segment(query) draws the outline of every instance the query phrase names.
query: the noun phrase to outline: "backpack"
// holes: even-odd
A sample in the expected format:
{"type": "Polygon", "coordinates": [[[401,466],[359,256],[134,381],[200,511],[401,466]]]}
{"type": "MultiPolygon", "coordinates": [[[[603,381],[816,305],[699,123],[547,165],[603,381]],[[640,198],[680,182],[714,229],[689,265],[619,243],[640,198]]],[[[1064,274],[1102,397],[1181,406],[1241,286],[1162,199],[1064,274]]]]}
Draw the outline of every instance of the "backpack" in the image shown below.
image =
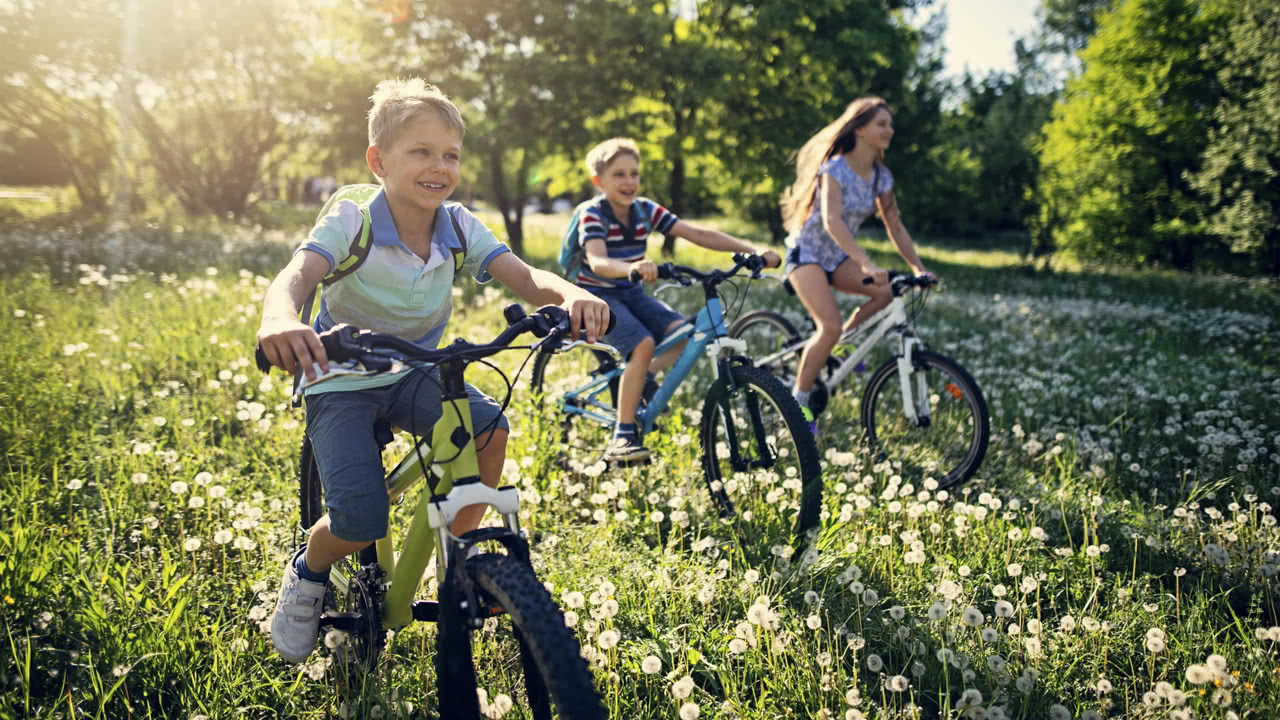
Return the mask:
{"type": "Polygon", "coordinates": [[[599,196],[579,204],[574,210],[562,241],[559,263],[564,270],[565,278],[571,282],[575,281],[580,273],[585,256],[585,249],[579,242],[579,229],[582,217],[591,206],[599,206],[606,223],[616,223],[622,226],[625,241],[634,241],[636,234],[635,227],[644,227],[647,233],[649,229],[648,218],[635,212],[635,203],[629,213],[635,224],[619,222],[613,212],[612,208],[605,197],[599,196]]]}
{"type": "MultiPolygon", "coordinates": [[[[322,289],[354,273],[368,257],[371,247],[371,226],[370,205],[381,189],[382,185],[365,183],[342,186],[329,197],[317,215],[317,223],[329,214],[334,206],[342,200],[350,200],[360,207],[362,214],[361,222],[351,243],[348,256],[323,278],[303,307],[299,314],[300,321],[311,326],[318,311],[322,289]]],[[[455,234],[461,245],[461,249],[451,248],[454,261],[455,280],[462,267],[467,249],[467,239],[460,226],[455,213],[446,206],[445,210],[451,221],[455,234]]]]}

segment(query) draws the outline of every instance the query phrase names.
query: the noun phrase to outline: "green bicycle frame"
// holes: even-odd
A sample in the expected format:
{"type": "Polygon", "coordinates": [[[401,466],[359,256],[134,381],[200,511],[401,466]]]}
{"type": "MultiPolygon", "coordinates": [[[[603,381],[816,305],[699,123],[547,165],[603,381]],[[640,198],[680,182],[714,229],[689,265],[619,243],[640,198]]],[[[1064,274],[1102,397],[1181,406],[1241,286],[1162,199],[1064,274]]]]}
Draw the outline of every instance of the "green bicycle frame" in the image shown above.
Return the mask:
{"type": "MultiPolygon", "coordinates": [[[[409,489],[425,476],[442,448],[456,452],[455,456],[438,466],[441,480],[426,492],[422,492],[401,545],[401,553],[396,560],[392,538],[394,530],[389,526],[388,535],[376,541],[378,564],[391,582],[384,600],[383,624],[388,628],[399,628],[412,621],[411,604],[437,542],[429,524],[429,510],[433,497],[446,494],[452,489],[456,479],[479,476],[478,463],[469,401],[464,392],[461,398],[453,397],[442,402],[442,415],[433,428],[430,446],[425,452],[413,451],[387,476],[388,494],[393,504],[409,489]],[[467,440],[459,447],[454,438],[459,429],[465,431],[467,440]]],[[[443,580],[444,566],[437,568],[438,579],[443,580]]]]}

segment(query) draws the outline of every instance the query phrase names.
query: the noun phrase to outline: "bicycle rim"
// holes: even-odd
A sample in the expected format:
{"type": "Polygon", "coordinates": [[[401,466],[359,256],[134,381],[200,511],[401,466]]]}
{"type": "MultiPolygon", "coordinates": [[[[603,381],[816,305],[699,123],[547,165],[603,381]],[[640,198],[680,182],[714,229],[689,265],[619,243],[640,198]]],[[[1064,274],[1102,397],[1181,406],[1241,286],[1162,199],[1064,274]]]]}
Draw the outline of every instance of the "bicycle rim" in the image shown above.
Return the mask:
{"type": "Polygon", "coordinates": [[[818,527],[822,487],[817,448],[798,407],[789,391],[765,370],[750,366],[733,367],[733,393],[726,378],[720,378],[707,393],[702,416],[703,467],[709,495],[723,516],[732,517],[741,538],[763,538],[773,542],[804,544],[810,532],[818,527]],[[737,447],[739,464],[736,468],[729,446],[737,447]]]}
{"type": "Polygon", "coordinates": [[[965,370],[945,356],[927,351],[918,351],[913,356],[914,368],[911,378],[912,393],[918,395],[919,383],[923,381],[927,390],[930,417],[927,424],[910,422],[905,413],[896,357],[881,366],[870,381],[863,399],[862,422],[873,460],[878,464],[887,462],[894,472],[907,481],[923,485],[932,478],[941,490],[969,479],[981,464],[989,439],[989,421],[985,401],[976,384],[965,370]]]}
{"type": "Polygon", "coordinates": [[[513,557],[499,554],[481,554],[467,560],[467,572],[488,601],[502,608],[506,614],[486,620],[484,628],[471,633],[471,645],[482,712],[486,705],[495,704],[503,713],[518,707],[524,711],[515,715],[539,719],[601,720],[607,716],[594,686],[592,673],[580,653],[580,646],[573,632],[566,626],[563,613],[527,564],[513,557]]]}

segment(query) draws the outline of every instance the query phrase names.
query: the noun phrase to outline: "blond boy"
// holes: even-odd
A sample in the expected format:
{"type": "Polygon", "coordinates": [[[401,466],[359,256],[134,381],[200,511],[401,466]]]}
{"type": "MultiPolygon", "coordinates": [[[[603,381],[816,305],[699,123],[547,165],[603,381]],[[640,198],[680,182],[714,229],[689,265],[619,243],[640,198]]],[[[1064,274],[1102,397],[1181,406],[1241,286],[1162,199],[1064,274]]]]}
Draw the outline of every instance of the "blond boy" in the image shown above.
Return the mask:
{"type": "MultiPolygon", "coordinates": [[[[452,311],[453,251],[465,248],[462,269],[482,283],[494,277],[530,304],[558,304],[570,313],[575,334],[580,328],[589,339],[602,336],[609,320],[606,304],[555,275],[527,266],[461,205],[445,202],[458,184],[465,126],[456,106],[435,87],[419,79],[383,81],[376,87],[368,117],[367,165],[383,186],[370,205],[372,249],[356,271],[326,289],[314,327],[299,322],[298,311],[321,279],[346,259],[363,213],[353,202],[341,201],[319,222],[267,290],[258,340],[273,365],[314,378],[316,371],[328,372],[328,360],[316,333],[343,322],[395,335],[431,348],[437,346],[452,311]],[[454,220],[467,241],[455,236],[454,220]]],[[[340,377],[307,389],[306,425],[314,450],[328,512],[311,530],[309,542],[287,563],[271,628],[274,646],[287,661],[302,662],[314,648],[329,569],[335,561],[386,535],[389,506],[373,426],[376,419],[424,435],[441,415],[439,386],[422,371],[406,371],[367,377],[340,377]]],[[[508,425],[495,402],[468,385],[482,482],[495,487],[503,464],[508,425]]],[[[451,530],[458,535],[477,526],[485,509],[478,505],[460,513],[451,530]]]]}

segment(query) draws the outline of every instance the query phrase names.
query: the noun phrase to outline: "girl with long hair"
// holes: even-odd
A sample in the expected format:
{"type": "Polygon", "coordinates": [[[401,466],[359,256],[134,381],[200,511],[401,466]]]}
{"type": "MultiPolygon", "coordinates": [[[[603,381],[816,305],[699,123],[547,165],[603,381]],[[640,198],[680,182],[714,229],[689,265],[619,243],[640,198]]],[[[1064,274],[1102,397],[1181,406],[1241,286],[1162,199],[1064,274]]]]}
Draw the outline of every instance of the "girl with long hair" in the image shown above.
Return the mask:
{"type": "Polygon", "coordinates": [[[841,116],[811,137],[796,154],[796,182],[783,193],[781,202],[784,225],[788,231],[786,273],[792,287],[815,323],[816,331],[801,355],[793,391],[815,433],[817,427],[809,407],[809,397],[820,370],[843,333],[859,325],[891,302],[886,271],[875,264],[855,240],[854,234],[864,221],[877,211],[896,250],[918,276],[927,272],[901,219],[893,192],[894,178],[882,160],[894,134],[892,115],[883,98],[864,96],[851,102],[841,116]],[[869,298],[843,323],[832,289],[864,296],[869,298]],[[863,285],[863,277],[873,277],[874,285],[863,285]]]}

